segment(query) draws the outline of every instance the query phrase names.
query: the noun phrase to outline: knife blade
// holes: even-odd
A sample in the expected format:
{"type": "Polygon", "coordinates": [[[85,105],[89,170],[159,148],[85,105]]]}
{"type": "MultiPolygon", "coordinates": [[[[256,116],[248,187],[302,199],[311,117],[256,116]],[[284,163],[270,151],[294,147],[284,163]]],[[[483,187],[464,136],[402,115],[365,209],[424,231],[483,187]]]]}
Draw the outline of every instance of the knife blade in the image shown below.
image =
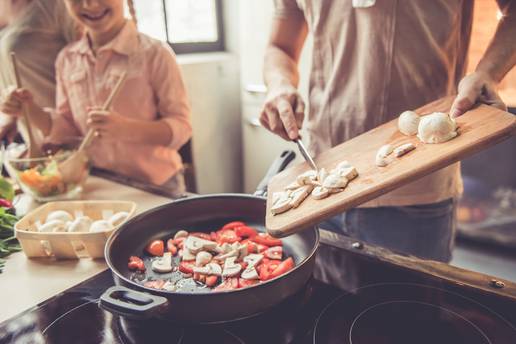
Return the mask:
{"type": "Polygon", "coordinates": [[[318,171],[318,169],[314,161],[308,152],[301,140],[302,139],[297,139],[295,140],[294,140],[298,146],[299,150],[304,158],[308,163],[314,170],[318,171]]]}

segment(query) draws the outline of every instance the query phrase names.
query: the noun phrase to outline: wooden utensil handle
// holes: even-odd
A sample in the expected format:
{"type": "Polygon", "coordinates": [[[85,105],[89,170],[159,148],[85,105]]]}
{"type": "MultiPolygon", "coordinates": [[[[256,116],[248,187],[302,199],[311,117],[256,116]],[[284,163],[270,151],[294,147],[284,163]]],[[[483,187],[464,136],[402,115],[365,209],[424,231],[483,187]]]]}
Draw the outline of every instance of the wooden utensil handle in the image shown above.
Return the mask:
{"type": "MultiPolygon", "coordinates": [[[[108,97],[105,102],[102,108],[103,111],[107,111],[110,107],[114,99],[118,93],[120,89],[122,84],[127,76],[127,72],[125,71],[119,78],[113,89],[108,97]]],[[[81,144],[78,149],[78,151],[80,151],[86,148],[94,137],[94,131],[91,129],[89,129],[81,144]]]]}

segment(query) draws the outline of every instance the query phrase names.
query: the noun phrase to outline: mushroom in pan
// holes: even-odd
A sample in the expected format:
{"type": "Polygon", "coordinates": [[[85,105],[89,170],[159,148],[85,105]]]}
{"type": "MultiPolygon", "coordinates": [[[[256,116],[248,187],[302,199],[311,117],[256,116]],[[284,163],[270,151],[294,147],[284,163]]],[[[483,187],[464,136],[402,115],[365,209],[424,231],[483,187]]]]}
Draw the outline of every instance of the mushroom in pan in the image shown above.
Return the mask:
{"type": "Polygon", "coordinates": [[[203,266],[209,263],[211,260],[213,256],[209,253],[205,251],[200,251],[202,252],[197,253],[195,260],[195,265],[198,266],[203,266]]]}
{"type": "Polygon", "coordinates": [[[195,255],[187,248],[183,248],[181,256],[181,259],[187,261],[194,260],[196,259],[196,255],[195,255]]]}
{"type": "Polygon", "coordinates": [[[197,266],[192,269],[194,273],[199,273],[208,275],[212,275],[221,276],[223,273],[221,266],[215,263],[210,263],[202,267],[197,266]]]}
{"type": "Polygon", "coordinates": [[[164,256],[154,260],[153,261],[151,265],[152,270],[159,273],[167,273],[172,271],[172,256],[170,252],[167,252],[162,255],[164,256]]]}
{"type": "Polygon", "coordinates": [[[179,231],[175,233],[174,238],[175,239],[181,238],[185,237],[186,238],[188,236],[188,232],[184,230],[179,230],[179,231]]]}
{"type": "Polygon", "coordinates": [[[262,254],[250,254],[243,258],[243,261],[247,263],[249,267],[250,266],[256,266],[261,262],[264,257],[264,255],[262,254]]]}
{"type": "Polygon", "coordinates": [[[235,263],[236,257],[231,257],[226,259],[224,263],[224,267],[222,273],[222,277],[231,277],[237,275],[242,269],[242,265],[237,263],[235,263]]]}
{"type": "Polygon", "coordinates": [[[241,277],[241,278],[249,280],[258,279],[259,279],[259,276],[256,270],[255,266],[249,266],[242,272],[241,277]]]}
{"type": "Polygon", "coordinates": [[[213,241],[207,240],[193,236],[188,236],[183,245],[193,253],[196,253],[202,250],[206,250],[211,251],[215,249],[217,245],[217,243],[213,241]]]}

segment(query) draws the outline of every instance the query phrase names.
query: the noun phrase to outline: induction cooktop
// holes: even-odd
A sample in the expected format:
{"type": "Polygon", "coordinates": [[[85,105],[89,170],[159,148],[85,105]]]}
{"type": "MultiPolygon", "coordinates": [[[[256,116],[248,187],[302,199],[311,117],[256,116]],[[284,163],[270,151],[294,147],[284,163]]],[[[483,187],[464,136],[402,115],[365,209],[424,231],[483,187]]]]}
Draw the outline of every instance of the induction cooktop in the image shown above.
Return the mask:
{"type": "MultiPolygon", "coordinates": [[[[367,246],[333,234],[321,233],[322,239],[314,276],[294,297],[260,315],[244,320],[219,325],[185,326],[152,319],[144,320],[132,320],[121,318],[99,308],[98,297],[114,283],[111,272],[107,270],[0,324],[0,343],[72,343],[76,344],[103,343],[215,343],[219,344],[242,343],[298,343],[409,344],[460,343],[476,344],[493,343],[507,344],[516,343],[516,298],[510,287],[505,292],[501,283],[497,285],[486,276],[449,267],[446,277],[404,264],[402,258],[385,250],[367,246]],[[480,284],[485,279],[493,286],[471,283],[471,275],[480,276],[480,284]]],[[[426,263],[411,257],[410,262],[419,262],[423,268],[426,263]]],[[[431,262],[427,268],[435,266],[431,262]]]]}

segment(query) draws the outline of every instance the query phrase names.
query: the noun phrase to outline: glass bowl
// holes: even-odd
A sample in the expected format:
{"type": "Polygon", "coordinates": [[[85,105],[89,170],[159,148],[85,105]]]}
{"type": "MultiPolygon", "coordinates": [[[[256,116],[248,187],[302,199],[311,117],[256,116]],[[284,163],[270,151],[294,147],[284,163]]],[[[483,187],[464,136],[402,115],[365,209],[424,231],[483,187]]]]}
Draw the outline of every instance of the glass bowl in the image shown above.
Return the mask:
{"type": "Polygon", "coordinates": [[[47,157],[35,158],[25,158],[26,150],[26,146],[22,144],[10,145],[6,150],[4,156],[4,165],[8,173],[18,184],[24,193],[31,195],[34,199],[40,202],[44,202],[73,199],[79,197],[82,191],[85,182],[89,175],[90,169],[88,161],[85,160],[76,173],[73,181],[64,180],[62,175],[59,170],[59,164],[64,161],[73,153],[81,140],[77,139],[60,145],[54,145],[51,147],[44,147],[47,153],[47,157]]]}

